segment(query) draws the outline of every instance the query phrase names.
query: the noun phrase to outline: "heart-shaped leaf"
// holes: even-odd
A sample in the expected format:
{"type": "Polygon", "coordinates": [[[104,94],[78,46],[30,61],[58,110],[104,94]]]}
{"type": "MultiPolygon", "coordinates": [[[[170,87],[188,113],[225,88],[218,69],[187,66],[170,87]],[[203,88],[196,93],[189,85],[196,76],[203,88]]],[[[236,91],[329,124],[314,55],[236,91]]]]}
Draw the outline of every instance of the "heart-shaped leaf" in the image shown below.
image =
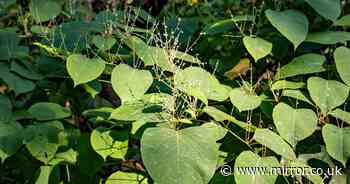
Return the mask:
{"type": "Polygon", "coordinates": [[[340,16],[341,12],[341,5],[340,0],[305,0],[314,10],[325,18],[334,21],[340,16]]]}
{"type": "Polygon", "coordinates": [[[317,54],[306,54],[295,58],[290,62],[279,69],[275,76],[276,80],[299,75],[314,73],[322,72],[326,70],[323,66],[323,62],[324,63],[326,59],[324,56],[317,54]]]}
{"type": "Polygon", "coordinates": [[[347,161],[350,156],[350,128],[339,128],[334,125],[330,124],[326,124],[322,129],[322,135],[326,145],[326,149],[329,154],[335,159],[339,161],[345,166],[347,161]]]}
{"type": "Polygon", "coordinates": [[[93,37],[92,41],[95,46],[100,50],[102,51],[106,51],[112,48],[115,43],[116,43],[116,39],[112,37],[104,37],[100,35],[97,35],[93,37]]]}
{"type": "Polygon", "coordinates": [[[217,161],[219,156],[219,145],[215,142],[224,135],[225,131],[220,127],[212,123],[207,123],[201,126],[183,129],[178,131],[167,128],[148,128],[144,133],[141,142],[141,154],[145,165],[149,173],[156,183],[162,183],[173,184],[186,183],[207,184],[215,173],[217,161]]]}
{"type": "Polygon", "coordinates": [[[294,10],[288,10],[280,12],[272,10],[266,10],[265,13],[268,19],[275,28],[284,36],[290,41],[293,43],[295,49],[306,39],[308,32],[309,23],[307,17],[302,13],[298,11],[294,10]]]}
{"type": "Polygon", "coordinates": [[[22,146],[23,136],[23,132],[24,132],[22,127],[19,123],[15,122],[11,122],[3,123],[5,122],[0,122],[0,157],[2,164],[5,160],[5,159],[17,152],[18,149],[22,146]]]}
{"type": "Polygon", "coordinates": [[[32,0],[30,4],[29,5],[30,11],[34,19],[38,22],[44,22],[52,19],[56,17],[62,10],[61,3],[57,1],[53,0],[32,0]]]}
{"type": "Polygon", "coordinates": [[[260,59],[268,55],[272,50],[272,43],[269,42],[261,38],[257,37],[251,37],[247,36],[243,38],[243,42],[250,55],[252,55],[252,56],[256,62],[260,59]]]}
{"type": "Polygon", "coordinates": [[[350,64],[349,60],[350,56],[350,49],[349,49],[345,47],[340,47],[336,49],[334,53],[334,57],[336,65],[337,70],[342,80],[349,86],[350,86],[350,72],[349,74],[350,64]]]}
{"type": "Polygon", "coordinates": [[[34,118],[40,121],[54,120],[59,119],[63,119],[68,117],[71,116],[71,112],[63,107],[59,105],[54,103],[44,102],[40,102],[31,106],[28,111],[34,118]]]}
{"type": "Polygon", "coordinates": [[[309,42],[321,44],[326,45],[333,45],[339,43],[345,43],[345,42],[350,40],[350,34],[349,32],[339,31],[324,31],[326,32],[322,32],[310,33],[307,37],[305,41],[305,42],[309,42]]]}
{"type": "Polygon", "coordinates": [[[153,82],[153,78],[151,73],[148,71],[135,69],[125,64],[120,64],[113,69],[111,77],[112,86],[114,90],[122,100],[122,104],[128,101],[134,101],[139,99],[144,96],[144,94],[149,88],[153,82]]]}
{"type": "Polygon", "coordinates": [[[256,130],[253,138],[258,142],[263,145],[264,145],[276,153],[287,159],[291,160],[295,160],[296,158],[296,156],[292,148],[278,135],[272,131],[268,129],[262,129],[258,128],[256,130]]]}
{"type": "Polygon", "coordinates": [[[92,148],[101,156],[105,159],[109,156],[113,158],[123,159],[126,153],[127,153],[128,145],[128,136],[127,132],[119,132],[100,127],[95,129],[94,129],[91,134],[91,138],[90,139],[92,148]]]}
{"type": "Polygon", "coordinates": [[[26,146],[28,150],[31,154],[32,156],[46,164],[54,157],[58,149],[59,145],[59,136],[58,138],[59,133],[63,131],[64,129],[63,124],[58,121],[53,121],[51,122],[40,123],[33,125],[27,126],[25,130],[25,140],[26,146]]]}
{"type": "Polygon", "coordinates": [[[304,139],[312,134],[316,130],[317,126],[317,116],[312,110],[308,109],[295,109],[284,103],[280,103],[274,107],[273,114],[273,120],[276,127],[278,131],[282,138],[283,138],[288,142],[294,147],[296,146],[297,142],[304,139]]]}
{"type": "Polygon", "coordinates": [[[276,180],[278,175],[276,174],[259,173],[253,174],[244,173],[243,169],[248,168],[255,168],[262,167],[267,170],[265,171],[272,171],[272,168],[276,168],[281,166],[280,165],[278,161],[275,157],[264,157],[262,158],[258,155],[250,151],[245,151],[241,153],[240,153],[235,162],[235,166],[234,172],[235,180],[237,184],[274,184],[276,180]]]}
{"type": "Polygon", "coordinates": [[[260,97],[255,94],[256,93],[251,90],[253,89],[247,89],[251,87],[243,86],[239,88],[232,89],[229,94],[231,102],[235,107],[237,107],[240,112],[250,110],[252,110],[260,106],[260,105],[262,101],[260,97]]]}
{"type": "Polygon", "coordinates": [[[221,84],[215,77],[205,70],[199,67],[188,67],[185,69],[180,71],[175,74],[175,86],[182,91],[188,94],[196,97],[204,102],[208,101],[206,99],[214,100],[218,101],[222,101],[228,98],[228,91],[226,87],[221,84]]]}
{"type": "Polygon", "coordinates": [[[307,87],[309,92],[312,99],[319,108],[320,108],[323,113],[327,113],[333,109],[343,104],[347,98],[349,94],[349,87],[344,84],[334,80],[326,80],[322,78],[316,77],[312,77],[308,79],[307,83],[307,87]]]}
{"type": "Polygon", "coordinates": [[[96,79],[97,78],[102,74],[105,68],[105,62],[101,59],[97,58],[93,59],[90,59],[83,55],[79,54],[72,54],[74,55],[70,55],[67,59],[66,67],[69,74],[72,78],[75,86],[89,82],[96,79]]]}

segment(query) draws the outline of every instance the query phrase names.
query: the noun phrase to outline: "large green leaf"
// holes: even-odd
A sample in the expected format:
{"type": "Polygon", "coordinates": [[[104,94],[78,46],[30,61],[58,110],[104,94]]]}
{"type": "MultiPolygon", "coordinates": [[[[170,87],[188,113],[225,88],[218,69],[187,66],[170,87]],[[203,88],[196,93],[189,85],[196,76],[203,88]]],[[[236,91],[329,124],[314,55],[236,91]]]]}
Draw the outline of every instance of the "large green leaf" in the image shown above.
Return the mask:
{"type": "Polygon", "coordinates": [[[55,0],[32,0],[29,6],[31,14],[36,21],[39,22],[44,22],[55,18],[62,10],[61,3],[55,0]]]}
{"type": "Polygon", "coordinates": [[[11,120],[12,116],[12,104],[10,100],[7,96],[3,95],[0,95],[0,122],[7,122],[11,120]]]}
{"type": "Polygon", "coordinates": [[[340,76],[345,83],[349,86],[350,86],[350,72],[349,74],[350,64],[349,60],[350,56],[350,49],[349,49],[345,47],[340,47],[336,49],[334,53],[334,57],[336,65],[337,70],[340,76]]]}
{"type": "Polygon", "coordinates": [[[276,80],[291,77],[298,75],[308,74],[321,72],[325,71],[325,67],[324,69],[323,64],[324,63],[326,59],[324,56],[317,54],[306,54],[295,58],[289,63],[280,68],[276,74],[275,77],[276,80]]]}
{"type": "Polygon", "coordinates": [[[99,77],[103,72],[105,68],[105,62],[101,59],[97,58],[93,59],[90,59],[83,55],[79,54],[72,54],[74,55],[70,55],[67,59],[66,67],[69,74],[72,78],[74,82],[74,85],[77,86],[77,85],[89,82],[99,77]]]}
{"type": "Polygon", "coordinates": [[[347,112],[340,109],[336,109],[332,111],[329,114],[341,120],[346,122],[346,123],[350,124],[350,112],[347,112]]]}
{"type": "Polygon", "coordinates": [[[330,124],[326,124],[322,129],[322,134],[326,147],[327,152],[335,159],[339,161],[345,166],[347,161],[350,156],[350,128],[339,128],[334,125],[330,124]]]}
{"type": "Polygon", "coordinates": [[[44,78],[43,75],[40,74],[33,65],[29,64],[29,62],[24,62],[12,61],[11,64],[11,71],[12,71],[25,78],[33,80],[40,80],[44,78]]]}
{"type": "Polygon", "coordinates": [[[134,101],[140,99],[144,94],[150,87],[153,82],[153,78],[150,72],[145,70],[141,70],[135,69],[125,64],[120,64],[114,68],[112,72],[111,79],[112,85],[114,90],[122,100],[122,104],[128,101],[134,101]]]}
{"type": "Polygon", "coordinates": [[[148,184],[147,179],[141,175],[136,173],[131,173],[118,171],[109,176],[106,181],[105,184],[148,184]]]}
{"type": "Polygon", "coordinates": [[[339,31],[324,31],[326,32],[322,32],[310,33],[307,37],[305,41],[308,42],[316,43],[326,45],[331,45],[339,43],[345,43],[345,42],[350,40],[350,34],[349,32],[339,31]]]}
{"type": "Polygon", "coordinates": [[[312,77],[308,79],[307,83],[307,87],[309,92],[312,99],[315,103],[321,110],[323,113],[327,113],[331,111],[333,109],[343,104],[347,98],[349,94],[349,87],[344,84],[334,80],[326,80],[322,78],[316,77],[312,77]]]}
{"type": "Polygon", "coordinates": [[[54,103],[44,102],[40,102],[31,106],[28,111],[33,117],[40,121],[53,120],[66,118],[70,116],[71,116],[71,112],[67,109],[59,105],[54,103]]]}
{"type": "Polygon", "coordinates": [[[302,13],[298,11],[294,10],[288,10],[280,12],[272,10],[266,10],[265,13],[268,19],[275,28],[284,36],[290,41],[293,43],[295,49],[305,40],[308,33],[309,23],[307,17],[302,13]]]}
{"type": "Polygon", "coordinates": [[[201,100],[205,103],[207,99],[219,101],[223,101],[228,98],[228,91],[227,87],[223,86],[215,77],[205,70],[199,67],[189,67],[180,71],[175,74],[175,87],[188,94],[196,97],[201,100]]]}
{"type": "Polygon", "coordinates": [[[276,180],[278,175],[269,173],[274,168],[280,167],[280,165],[278,161],[275,157],[263,157],[263,158],[256,154],[250,151],[243,151],[237,158],[234,167],[235,167],[234,172],[235,180],[237,184],[274,184],[276,180]],[[261,168],[260,167],[265,169],[257,171],[255,174],[249,172],[248,167],[249,169],[254,168],[261,168]]]}
{"type": "Polygon", "coordinates": [[[148,128],[144,133],[141,142],[141,152],[144,163],[149,173],[156,183],[164,183],[171,184],[188,183],[207,184],[214,174],[216,169],[216,166],[219,155],[219,145],[215,142],[224,135],[225,131],[220,127],[212,123],[207,123],[201,126],[183,129],[178,131],[167,128],[148,128]]]}
{"type": "Polygon", "coordinates": [[[36,179],[35,184],[58,184],[60,180],[59,172],[59,168],[54,166],[40,166],[38,177],[36,179]]]}
{"type": "Polygon", "coordinates": [[[26,127],[25,132],[25,141],[24,141],[28,150],[34,158],[38,159],[46,164],[54,157],[58,149],[59,145],[59,133],[63,131],[64,129],[63,124],[58,121],[49,121],[51,122],[39,123],[32,125],[26,127]]]}
{"type": "Polygon", "coordinates": [[[92,148],[101,156],[105,159],[109,156],[113,158],[123,159],[126,153],[127,153],[128,145],[128,133],[126,132],[121,132],[110,130],[106,128],[98,127],[100,128],[97,128],[92,131],[90,139],[92,148]]]}
{"type": "Polygon", "coordinates": [[[274,123],[278,131],[282,138],[289,142],[294,148],[298,142],[298,141],[302,140],[311,135],[316,130],[317,126],[317,116],[312,110],[308,109],[295,109],[284,103],[280,103],[274,107],[273,113],[273,117],[274,123]]]}
{"type": "Polygon", "coordinates": [[[249,87],[245,86],[241,86],[243,87],[232,89],[229,94],[231,102],[239,111],[243,111],[252,110],[260,106],[260,105],[262,101],[260,97],[256,95],[254,91],[249,87]]]}
{"type": "Polygon", "coordinates": [[[21,125],[19,123],[15,122],[7,122],[9,123],[0,122],[0,156],[1,162],[4,162],[6,158],[7,158],[17,152],[18,149],[22,146],[23,136],[23,129],[21,125]]]}
{"type": "Polygon", "coordinates": [[[287,159],[292,160],[296,159],[296,156],[292,148],[278,135],[272,131],[268,129],[263,129],[257,128],[254,135],[254,139],[261,144],[266,146],[266,147],[270,149],[276,153],[287,159]]]}
{"type": "Polygon", "coordinates": [[[325,18],[334,21],[340,16],[341,12],[341,4],[340,0],[305,0],[314,10],[325,18]]]}
{"type": "Polygon", "coordinates": [[[247,36],[243,38],[243,42],[245,46],[248,51],[252,56],[256,62],[260,59],[268,55],[272,50],[272,43],[269,42],[261,38],[257,37],[251,37],[247,36]]]}

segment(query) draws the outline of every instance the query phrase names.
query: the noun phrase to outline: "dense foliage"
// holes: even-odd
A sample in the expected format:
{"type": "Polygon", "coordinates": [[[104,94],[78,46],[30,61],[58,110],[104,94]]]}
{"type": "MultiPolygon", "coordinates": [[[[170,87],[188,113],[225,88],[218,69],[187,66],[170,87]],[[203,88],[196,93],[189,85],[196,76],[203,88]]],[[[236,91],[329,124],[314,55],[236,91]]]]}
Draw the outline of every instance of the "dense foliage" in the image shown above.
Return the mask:
{"type": "Polygon", "coordinates": [[[18,183],[125,184],[147,183],[168,184],[262,184],[321,183],[344,184],[349,183],[350,131],[350,106],[349,102],[350,78],[350,49],[347,44],[350,39],[350,7],[346,0],[178,0],[171,1],[94,0],[0,0],[0,183],[18,183]],[[321,168],[320,175],[300,174],[285,175],[243,174],[239,172],[238,167],[302,167],[307,170],[321,168]],[[342,175],[325,172],[331,168],[340,168],[342,175]],[[221,170],[230,166],[232,170],[221,170]]]}

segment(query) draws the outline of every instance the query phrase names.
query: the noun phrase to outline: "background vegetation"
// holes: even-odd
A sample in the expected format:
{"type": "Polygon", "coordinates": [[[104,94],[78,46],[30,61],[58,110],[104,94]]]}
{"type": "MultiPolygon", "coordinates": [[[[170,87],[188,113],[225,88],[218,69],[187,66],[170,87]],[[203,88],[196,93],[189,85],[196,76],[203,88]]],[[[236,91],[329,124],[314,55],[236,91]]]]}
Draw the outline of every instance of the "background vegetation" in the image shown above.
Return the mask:
{"type": "Polygon", "coordinates": [[[349,28],[350,24],[349,3],[343,0],[143,0],[0,0],[0,183],[13,184],[33,183],[42,184],[68,183],[75,184],[130,184],[143,183],[172,184],[226,184],[323,183],[344,184],[349,183],[350,131],[350,106],[349,101],[350,69],[349,28]],[[244,175],[237,172],[237,167],[286,167],[321,168],[319,175],[244,175]],[[222,166],[231,166],[232,171],[229,176],[222,175],[222,166]],[[340,168],[342,175],[327,172],[332,168],[340,168]]]}

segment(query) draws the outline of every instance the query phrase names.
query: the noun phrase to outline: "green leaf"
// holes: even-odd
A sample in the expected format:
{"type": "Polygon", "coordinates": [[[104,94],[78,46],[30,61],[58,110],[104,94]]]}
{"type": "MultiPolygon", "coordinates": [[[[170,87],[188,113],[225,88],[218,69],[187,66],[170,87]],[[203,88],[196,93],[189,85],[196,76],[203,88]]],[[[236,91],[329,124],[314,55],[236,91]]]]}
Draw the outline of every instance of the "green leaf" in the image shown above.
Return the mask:
{"type": "Polygon", "coordinates": [[[39,123],[34,125],[30,125],[26,127],[25,132],[25,143],[28,150],[34,158],[38,159],[46,164],[52,159],[53,159],[58,149],[59,145],[59,136],[58,138],[59,133],[63,131],[64,129],[63,124],[58,121],[50,121],[52,122],[39,123]]]}
{"type": "Polygon", "coordinates": [[[350,14],[346,14],[348,15],[345,15],[336,21],[334,23],[335,26],[343,26],[347,27],[350,26],[350,14]]]}
{"type": "MultiPolygon", "coordinates": [[[[307,163],[299,160],[293,160],[293,161],[288,162],[286,167],[293,168],[303,168],[305,172],[306,173],[313,173],[314,168],[310,167],[307,163]]],[[[324,179],[319,175],[315,174],[305,174],[306,175],[300,174],[295,174],[291,176],[295,177],[301,183],[303,181],[301,177],[299,176],[303,176],[314,183],[315,184],[319,184],[324,183],[324,179]]]]}
{"type": "Polygon", "coordinates": [[[348,59],[350,58],[350,49],[349,49],[345,47],[340,47],[336,49],[334,53],[334,57],[337,70],[342,80],[349,86],[350,86],[350,75],[349,71],[350,67],[350,63],[348,59]]]}
{"type": "Polygon", "coordinates": [[[319,108],[320,108],[323,113],[327,113],[329,112],[333,109],[343,104],[347,98],[349,94],[349,87],[345,85],[344,84],[334,80],[326,80],[322,78],[316,77],[312,77],[308,79],[307,83],[307,87],[309,92],[312,99],[319,108]]]}
{"type": "Polygon", "coordinates": [[[313,134],[317,127],[317,116],[312,110],[308,109],[295,109],[284,103],[279,103],[274,107],[273,114],[273,120],[276,127],[278,131],[282,138],[289,142],[294,148],[298,142],[308,137],[313,134]]]}
{"type": "Polygon", "coordinates": [[[88,92],[94,99],[98,93],[99,94],[102,90],[102,86],[101,83],[95,80],[85,84],[83,84],[83,88],[87,91],[85,92],[88,92]]]}
{"type": "Polygon", "coordinates": [[[248,51],[252,56],[256,62],[260,59],[265,57],[266,56],[271,53],[272,49],[272,43],[269,42],[261,38],[257,37],[252,37],[246,36],[243,38],[243,42],[245,46],[248,51]]]}
{"type": "Polygon", "coordinates": [[[12,155],[16,153],[18,149],[22,146],[23,136],[23,129],[21,125],[19,123],[15,122],[7,122],[9,123],[0,122],[0,157],[2,164],[5,160],[5,159],[12,155]]]}
{"type": "Polygon", "coordinates": [[[272,10],[266,10],[265,13],[268,19],[275,28],[284,36],[290,41],[293,43],[295,49],[305,40],[308,33],[308,32],[309,23],[307,17],[302,13],[298,11],[294,10],[288,10],[280,12],[272,10]]]}
{"type": "Polygon", "coordinates": [[[143,176],[139,174],[135,173],[131,173],[118,171],[109,176],[106,181],[105,184],[148,184],[147,180],[148,179],[143,176]]]}
{"type": "Polygon", "coordinates": [[[256,95],[254,91],[252,89],[248,89],[248,87],[244,86],[241,87],[232,89],[229,94],[231,102],[240,112],[250,110],[252,110],[260,106],[260,105],[262,101],[260,97],[256,95]]]}
{"type": "Polygon", "coordinates": [[[330,20],[334,21],[340,16],[341,12],[341,4],[340,0],[305,0],[315,11],[325,18],[330,20]]]}
{"type": "Polygon", "coordinates": [[[182,52],[171,49],[160,48],[158,47],[149,46],[141,39],[137,37],[133,36],[129,37],[127,37],[123,40],[128,47],[133,50],[136,54],[144,63],[147,66],[157,65],[158,66],[164,70],[173,72],[173,71],[177,70],[177,67],[173,62],[175,58],[192,63],[200,63],[200,61],[189,55],[182,52]]]}
{"type": "Polygon", "coordinates": [[[206,106],[202,111],[208,114],[212,117],[213,117],[215,121],[221,122],[226,120],[231,122],[242,128],[246,130],[246,131],[253,132],[255,129],[254,125],[251,125],[249,124],[238,120],[234,117],[214,107],[210,106],[206,106]]]}
{"type": "Polygon", "coordinates": [[[346,122],[346,123],[350,124],[350,113],[342,110],[338,108],[339,109],[336,109],[330,112],[329,114],[341,120],[346,122]]]}
{"type": "Polygon", "coordinates": [[[326,124],[322,129],[322,134],[326,147],[327,152],[335,159],[339,161],[345,166],[347,161],[350,156],[350,128],[339,128],[334,125],[330,124],[326,124]]]}
{"type": "Polygon", "coordinates": [[[106,37],[99,35],[97,35],[93,37],[92,41],[95,46],[101,51],[106,51],[111,49],[116,42],[116,39],[112,37],[106,37]]]}
{"type": "Polygon", "coordinates": [[[93,59],[90,59],[83,55],[79,54],[73,54],[68,57],[67,60],[66,64],[67,70],[69,74],[72,78],[74,82],[74,86],[92,81],[99,77],[103,72],[105,68],[105,62],[101,59],[97,58],[93,59]]]}
{"type": "Polygon", "coordinates": [[[40,166],[38,178],[36,179],[35,184],[58,184],[60,180],[59,175],[59,169],[58,167],[50,166],[40,166]]]}
{"type": "Polygon", "coordinates": [[[275,90],[288,89],[298,89],[303,88],[307,85],[303,82],[295,82],[284,80],[281,80],[274,82],[271,87],[271,90],[275,90]]]}
{"type": "Polygon", "coordinates": [[[175,83],[175,87],[184,92],[188,94],[196,97],[201,100],[205,103],[208,99],[218,101],[223,101],[228,98],[228,89],[224,86],[211,74],[205,70],[199,67],[188,67],[183,70],[178,71],[174,77],[175,83]]]}
{"type": "Polygon", "coordinates": [[[306,41],[306,42],[310,42],[315,43],[326,45],[331,45],[339,43],[345,43],[345,42],[350,40],[350,34],[349,32],[339,31],[324,31],[326,32],[321,32],[311,33],[307,36],[306,41]]]}
{"type": "Polygon", "coordinates": [[[105,159],[109,156],[113,158],[123,159],[126,153],[127,153],[128,145],[128,133],[126,132],[120,132],[107,129],[107,128],[106,128],[101,127],[97,128],[92,131],[90,139],[92,148],[101,156],[105,159]]]}
{"type": "Polygon", "coordinates": [[[34,118],[40,121],[54,120],[59,119],[63,119],[71,116],[71,112],[67,109],[59,105],[54,103],[44,102],[40,102],[33,105],[29,108],[28,112],[33,115],[34,118]]]}
{"type": "Polygon", "coordinates": [[[70,147],[70,149],[64,152],[62,152],[55,154],[54,158],[51,160],[49,162],[50,165],[56,165],[62,162],[73,164],[75,164],[77,160],[78,153],[72,149],[70,147]]]}
{"type": "Polygon", "coordinates": [[[7,122],[11,120],[12,116],[12,104],[9,98],[8,97],[4,95],[0,95],[0,123],[3,122],[7,122]]]}
{"type": "Polygon", "coordinates": [[[324,56],[317,54],[306,54],[295,58],[290,62],[279,69],[277,73],[275,75],[275,80],[277,80],[294,76],[307,74],[316,73],[325,71],[325,67],[324,69],[323,64],[326,60],[324,56]]]}
{"type": "Polygon", "coordinates": [[[283,90],[282,95],[283,96],[289,97],[299,100],[303,101],[310,104],[310,105],[314,105],[301,91],[297,90],[283,90]]]}
{"type": "Polygon", "coordinates": [[[329,184],[347,184],[347,181],[349,181],[348,178],[349,177],[345,174],[341,174],[343,175],[338,175],[332,176],[332,178],[329,184]]]}
{"type": "Polygon", "coordinates": [[[29,92],[35,89],[35,85],[32,81],[24,79],[15,74],[11,72],[7,63],[4,63],[0,62],[0,79],[1,79],[8,85],[10,89],[15,91],[16,95],[17,95],[29,92]]]}
{"type": "Polygon", "coordinates": [[[241,171],[245,168],[255,168],[262,167],[266,168],[267,171],[272,170],[272,168],[280,167],[280,165],[278,161],[275,157],[263,157],[263,158],[256,154],[250,151],[243,151],[236,159],[234,167],[235,167],[234,172],[235,180],[237,184],[274,184],[276,180],[278,175],[276,174],[264,174],[266,175],[259,173],[255,174],[243,173],[245,171],[241,171]]]}
{"type": "Polygon", "coordinates": [[[219,156],[219,145],[215,142],[224,136],[225,131],[220,127],[212,123],[207,123],[198,127],[186,128],[178,131],[167,128],[149,128],[145,131],[141,140],[141,155],[147,170],[156,183],[162,183],[173,184],[186,183],[207,184],[215,173],[217,161],[219,156]]]}
{"type": "Polygon", "coordinates": [[[62,10],[61,3],[57,1],[53,0],[32,0],[30,4],[29,3],[29,7],[31,14],[36,21],[39,22],[44,22],[53,19],[58,15],[60,14],[62,10]]]}
{"type": "Polygon", "coordinates": [[[111,79],[112,85],[114,90],[122,100],[122,104],[128,101],[134,101],[139,99],[143,97],[144,93],[148,90],[153,82],[153,78],[151,73],[148,71],[135,69],[125,64],[120,64],[114,68],[112,72],[111,79]]]}
{"type": "Polygon", "coordinates": [[[209,25],[205,27],[201,33],[201,34],[206,35],[213,35],[229,31],[233,31],[236,27],[238,22],[247,21],[252,21],[256,18],[254,16],[250,15],[238,15],[240,16],[236,16],[230,19],[221,20],[209,25]]]}
{"type": "Polygon", "coordinates": [[[292,148],[278,135],[272,131],[271,131],[268,129],[262,129],[258,128],[256,130],[253,138],[258,142],[263,145],[264,145],[276,153],[287,159],[292,160],[296,159],[296,156],[292,148]]]}
{"type": "Polygon", "coordinates": [[[26,62],[11,61],[11,71],[12,71],[25,78],[33,80],[40,80],[44,78],[44,76],[39,73],[32,65],[26,62]]]}

